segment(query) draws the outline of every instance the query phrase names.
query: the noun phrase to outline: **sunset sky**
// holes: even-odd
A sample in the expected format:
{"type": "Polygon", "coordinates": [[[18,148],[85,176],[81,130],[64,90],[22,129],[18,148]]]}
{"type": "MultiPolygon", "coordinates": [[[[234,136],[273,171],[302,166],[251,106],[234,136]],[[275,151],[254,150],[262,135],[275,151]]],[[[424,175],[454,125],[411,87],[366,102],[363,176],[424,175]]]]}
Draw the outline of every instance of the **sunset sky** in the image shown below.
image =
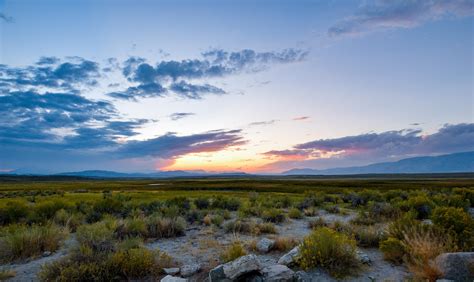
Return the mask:
{"type": "Polygon", "coordinates": [[[95,169],[128,172],[149,172],[159,170],[193,170],[273,173],[295,168],[327,168],[362,165],[424,155],[436,155],[474,150],[474,0],[407,1],[323,1],[297,0],[133,1],[66,1],[0,0],[0,172],[53,173],[95,169]]]}

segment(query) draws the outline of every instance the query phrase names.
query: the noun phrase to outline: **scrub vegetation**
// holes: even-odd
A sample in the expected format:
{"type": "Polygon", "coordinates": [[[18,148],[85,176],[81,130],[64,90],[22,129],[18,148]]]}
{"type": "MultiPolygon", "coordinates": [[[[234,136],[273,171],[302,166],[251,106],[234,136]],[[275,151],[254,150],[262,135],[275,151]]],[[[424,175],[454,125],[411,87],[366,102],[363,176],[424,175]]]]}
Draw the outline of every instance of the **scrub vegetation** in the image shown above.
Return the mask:
{"type": "MultiPolygon", "coordinates": [[[[337,278],[356,273],[363,269],[356,257],[357,248],[369,248],[382,251],[384,259],[394,264],[406,266],[416,280],[436,280],[440,275],[434,260],[441,253],[455,251],[474,251],[474,221],[468,210],[474,207],[474,180],[470,178],[427,178],[381,179],[375,178],[361,179],[343,178],[339,179],[291,178],[234,178],[135,180],[37,179],[2,177],[0,185],[0,264],[19,263],[41,257],[45,252],[53,253],[64,247],[64,241],[74,239],[76,243],[68,247],[67,255],[44,265],[38,277],[42,280],[74,281],[79,279],[94,280],[121,280],[154,279],[164,276],[163,268],[175,266],[173,255],[157,249],[148,249],[147,244],[184,236],[190,228],[206,228],[234,235],[237,239],[213,255],[222,262],[227,262],[254,251],[256,242],[241,241],[238,236],[267,236],[274,239],[273,252],[285,253],[298,244],[301,250],[296,265],[303,269],[321,268],[337,278]],[[278,234],[280,229],[292,221],[305,221],[309,232],[302,240],[278,234]],[[323,214],[342,218],[351,215],[348,221],[325,220],[323,214]]],[[[2,277],[11,277],[13,272],[3,269],[2,277]]]]}

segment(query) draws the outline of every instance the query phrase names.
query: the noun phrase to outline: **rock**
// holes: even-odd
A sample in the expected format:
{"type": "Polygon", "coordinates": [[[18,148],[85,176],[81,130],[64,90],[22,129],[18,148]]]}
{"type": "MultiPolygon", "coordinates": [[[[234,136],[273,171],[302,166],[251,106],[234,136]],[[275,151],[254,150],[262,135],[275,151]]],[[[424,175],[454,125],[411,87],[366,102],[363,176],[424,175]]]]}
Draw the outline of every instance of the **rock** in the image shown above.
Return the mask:
{"type": "Polygon", "coordinates": [[[284,255],[278,260],[278,264],[285,265],[287,266],[292,264],[296,262],[295,261],[296,258],[299,254],[299,246],[297,246],[284,255]]]}
{"type": "Polygon", "coordinates": [[[265,279],[265,281],[275,281],[286,282],[293,281],[294,279],[295,274],[293,270],[289,269],[287,266],[279,264],[275,264],[264,268],[262,271],[265,279]]]}
{"type": "Polygon", "coordinates": [[[163,268],[163,272],[164,270],[165,274],[174,275],[179,273],[180,272],[180,268],[163,268]]]}
{"type": "Polygon", "coordinates": [[[227,263],[223,265],[223,269],[224,277],[232,280],[237,278],[247,273],[255,271],[260,271],[261,267],[256,255],[249,255],[243,256],[233,261],[227,263]]]}
{"type": "Polygon", "coordinates": [[[433,225],[433,224],[432,220],[428,219],[423,219],[421,223],[427,225],[433,225]]]}
{"type": "Polygon", "coordinates": [[[441,278],[446,279],[458,281],[473,281],[474,277],[474,252],[459,252],[455,253],[445,253],[438,256],[435,261],[440,270],[443,274],[441,278]]]}
{"type": "Polygon", "coordinates": [[[49,251],[44,251],[42,255],[43,257],[47,257],[51,255],[53,253],[49,251]]]}
{"type": "Polygon", "coordinates": [[[182,266],[180,270],[182,278],[183,277],[188,277],[193,275],[201,270],[201,265],[199,264],[189,264],[191,265],[186,265],[182,266]]]}
{"type": "Polygon", "coordinates": [[[455,282],[457,281],[446,279],[437,279],[436,282],[455,282]]]}
{"type": "Polygon", "coordinates": [[[302,282],[313,281],[310,279],[312,279],[310,275],[304,271],[296,271],[294,277],[294,281],[298,282],[302,282]]]}
{"type": "Polygon", "coordinates": [[[219,265],[211,270],[210,269],[209,276],[209,280],[210,282],[221,281],[225,281],[226,277],[223,270],[223,265],[219,265]]]}
{"type": "Polygon", "coordinates": [[[267,238],[263,238],[257,243],[256,247],[258,251],[262,253],[266,253],[269,252],[274,245],[275,243],[275,241],[267,238]]]}
{"type": "Polygon", "coordinates": [[[187,282],[188,280],[184,278],[176,277],[169,275],[166,276],[159,281],[164,282],[187,282]]]}
{"type": "Polygon", "coordinates": [[[357,250],[356,252],[356,256],[359,262],[363,263],[361,264],[365,264],[369,265],[371,264],[371,260],[369,256],[365,253],[363,251],[357,250]]]}

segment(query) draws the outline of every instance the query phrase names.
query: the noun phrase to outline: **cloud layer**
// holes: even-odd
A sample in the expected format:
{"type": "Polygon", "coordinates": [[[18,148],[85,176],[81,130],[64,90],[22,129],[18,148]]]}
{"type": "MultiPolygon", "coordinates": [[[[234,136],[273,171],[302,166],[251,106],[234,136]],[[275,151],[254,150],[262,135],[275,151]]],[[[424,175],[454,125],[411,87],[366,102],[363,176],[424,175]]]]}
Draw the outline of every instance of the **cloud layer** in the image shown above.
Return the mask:
{"type": "Polygon", "coordinates": [[[292,148],[284,150],[277,150],[267,151],[264,155],[277,161],[268,167],[280,169],[298,167],[322,168],[339,166],[362,165],[370,162],[391,161],[414,156],[440,154],[474,150],[474,123],[463,123],[462,124],[448,125],[441,127],[438,131],[431,134],[424,134],[421,130],[407,129],[396,131],[388,131],[380,133],[370,133],[330,139],[321,139],[296,145],[292,148]]]}
{"type": "Polygon", "coordinates": [[[448,17],[462,17],[469,16],[474,14],[474,1],[470,0],[376,0],[361,7],[357,13],[337,23],[328,29],[329,36],[353,36],[382,30],[404,28],[412,28],[427,22],[433,21],[448,17]]]}

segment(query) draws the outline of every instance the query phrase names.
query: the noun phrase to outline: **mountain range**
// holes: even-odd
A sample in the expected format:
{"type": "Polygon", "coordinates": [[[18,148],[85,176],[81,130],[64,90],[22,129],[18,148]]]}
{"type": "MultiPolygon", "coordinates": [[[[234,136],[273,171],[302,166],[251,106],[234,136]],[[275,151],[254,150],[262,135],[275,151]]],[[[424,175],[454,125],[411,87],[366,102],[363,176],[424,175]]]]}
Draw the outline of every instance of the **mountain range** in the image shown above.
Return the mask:
{"type": "Polygon", "coordinates": [[[415,173],[445,173],[468,172],[474,172],[474,151],[435,156],[428,156],[408,158],[393,162],[389,162],[377,163],[364,166],[344,167],[319,170],[307,168],[298,168],[289,170],[282,173],[284,175],[341,175],[360,174],[415,173]]]}

